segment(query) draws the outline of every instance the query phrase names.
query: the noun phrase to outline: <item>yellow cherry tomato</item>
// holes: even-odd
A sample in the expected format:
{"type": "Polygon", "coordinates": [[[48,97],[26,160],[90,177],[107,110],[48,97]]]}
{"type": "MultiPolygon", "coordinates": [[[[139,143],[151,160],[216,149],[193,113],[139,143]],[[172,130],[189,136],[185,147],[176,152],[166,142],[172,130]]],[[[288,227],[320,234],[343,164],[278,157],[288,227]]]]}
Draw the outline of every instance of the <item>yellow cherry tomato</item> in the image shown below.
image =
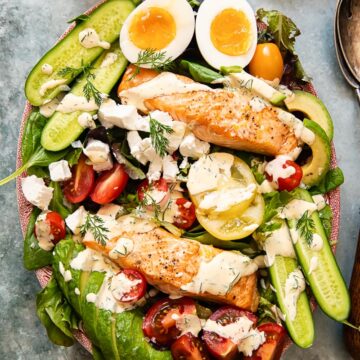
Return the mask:
{"type": "Polygon", "coordinates": [[[276,79],[281,80],[283,74],[284,66],[283,59],[280,51],[277,45],[273,43],[265,43],[261,44],[258,44],[254,55],[249,65],[249,70],[252,75],[267,80],[272,81],[276,79]]]}

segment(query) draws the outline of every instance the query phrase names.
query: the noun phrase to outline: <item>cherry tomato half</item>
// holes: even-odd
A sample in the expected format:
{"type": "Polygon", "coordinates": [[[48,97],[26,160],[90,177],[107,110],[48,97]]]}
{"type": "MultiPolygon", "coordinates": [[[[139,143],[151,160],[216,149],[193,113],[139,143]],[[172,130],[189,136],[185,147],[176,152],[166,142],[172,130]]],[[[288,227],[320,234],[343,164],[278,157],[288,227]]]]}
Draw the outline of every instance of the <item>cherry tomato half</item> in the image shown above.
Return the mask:
{"type": "MultiPolygon", "coordinates": [[[[51,240],[53,244],[57,244],[60,240],[64,239],[66,235],[66,227],[65,222],[59,213],[51,211],[51,212],[46,213],[46,216],[44,221],[50,226],[50,233],[53,237],[53,239],[51,240]]],[[[37,238],[37,229],[35,224],[35,235],[37,238]]]]}
{"type": "Polygon", "coordinates": [[[96,181],[95,186],[93,190],[90,195],[90,198],[96,203],[103,205],[111,202],[117,198],[121,194],[125,188],[127,184],[129,177],[125,170],[123,166],[118,163],[115,163],[112,169],[103,172],[100,177],[96,181]]]}
{"type": "Polygon", "coordinates": [[[65,182],[63,190],[64,195],[69,202],[74,203],[79,203],[86,199],[90,193],[93,188],[94,184],[95,174],[92,165],[86,164],[86,158],[83,154],[79,159],[78,164],[73,167],[72,172],[72,178],[65,182]]]}
{"type": "Polygon", "coordinates": [[[257,45],[255,53],[249,65],[249,70],[252,75],[258,77],[271,81],[275,80],[276,78],[280,80],[283,74],[284,69],[284,65],[282,56],[280,51],[277,45],[273,43],[264,43],[257,45]]]}
{"type": "Polygon", "coordinates": [[[179,299],[171,299],[167,298],[160,300],[149,309],[145,317],[143,324],[143,329],[144,335],[150,339],[154,343],[160,346],[168,346],[172,344],[180,334],[181,332],[176,326],[175,315],[192,314],[196,315],[196,309],[195,302],[190,298],[184,297],[179,299]]]}
{"type": "MultiPolygon", "coordinates": [[[[302,178],[303,174],[302,169],[298,164],[291,160],[286,160],[284,164],[282,165],[283,169],[285,169],[289,167],[292,167],[296,170],[293,174],[286,178],[281,178],[279,177],[277,181],[278,185],[278,190],[281,191],[291,191],[300,185],[302,178]]],[[[266,176],[269,182],[273,181],[273,177],[270,175],[266,173],[266,176]]]]}
{"type": "MultiPolygon", "coordinates": [[[[115,286],[116,284],[116,280],[118,276],[124,276],[130,281],[135,282],[135,284],[128,292],[124,292],[118,291],[118,288],[113,289],[113,294],[116,299],[121,302],[135,302],[142,298],[146,294],[147,284],[145,277],[141,273],[136,270],[129,269],[125,269],[119,273],[113,278],[113,284],[115,279],[115,286]]],[[[121,289],[121,285],[119,288],[121,289]]]]}
{"type": "Polygon", "coordinates": [[[171,346],[171,353],[174,360],[211,360],[201,340],[190,333],[186,333],[177,339],[171,346]]]}
{"type": "MultiPolygon", "coordinates": [[[[204,331],[203,335],[203,339],[207,348],[210,353],[215,359],[224,360],[231,360],[238,356],[238,350],[237,345],[230,340],[220,336],[214,332],[208,331],[204,331]]],[[[253,313],[237,308],[229,306],[226,306],[219,309],[213,313],[210,317],[210,319],[215,321],[223,326],[230,324],[236,321],[240,318],[245,316],[255,324],[256,326],[257,318],[253,313]]]]}
{"type": "MultiPolygon", "coordinates": [[[[141,182],[137,190],[138,199],[142,203],[146,197],[146,203],[149,204],[153,203],[157,204],[161,207],[165,207],[168,202],[170,197],[169,186],[164,178],[160,178],[160,179],[149,184],[149,182],[147,179],[141,182]]],[[[152,210],[153,206],[147,206],[149,210],[152,210]]]]}
{"type": "Polygon", "coordinates": [[[179,198],[175,200],[178,207],[178,214],[175,218],[175,220],[174,225],[181,229],[185,229],[184,230],[188,229],[192,226],[196,219],[195,207],[193,203],[190,201],[184,198],[179,198]]]}
{"type": "Polygon", "coordinates": [[[245,360],[278,360],[280,359],[285,340],[285,330],[282,326],[275,323],[265,323],[258,327],[258,330],[265,332],[266,341],[250,356],[243,359],[245,360]]]}

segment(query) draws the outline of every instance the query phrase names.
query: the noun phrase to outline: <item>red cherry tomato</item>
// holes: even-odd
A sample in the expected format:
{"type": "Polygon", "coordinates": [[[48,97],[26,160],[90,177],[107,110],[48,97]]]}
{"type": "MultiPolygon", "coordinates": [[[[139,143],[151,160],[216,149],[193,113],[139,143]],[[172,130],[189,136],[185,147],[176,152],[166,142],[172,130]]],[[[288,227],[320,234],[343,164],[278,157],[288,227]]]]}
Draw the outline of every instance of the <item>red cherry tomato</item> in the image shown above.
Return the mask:
{"type": "MultiPolygon", "coordinates": [[[[169,188],[167,183],[165,179],[161,178],[160,179],[149,184],[149,182],[147,179],[141,182],[137,190],[138,198],[140,202],[143,202],[146,196],[150,198],[146,198],[146,203],[150,204],[154,202],[160,206],[160,207],[164,207],[168,203],[170,196],[169,188]],[[156,191],[165,194],[159,198],[155,196],[152,197],[151,191],[156,191]]],[[[147,206],[149,210],[152,210],[153,206],[147,206]]]]}
{"type": "MultiPolygon", "coordinates": [[[[52,242],[54,243],[52,244],[57,244],[60,240],[64,239],[66,235],[66,229],[65,222],[62,218],[60,214],[52,211],[47,213],[45,218],[45,222],[50,226],[50,233],[53,237],[52,242]]],[[[35,235],[37,238],[37,229],[35,225],[35,235]]]]}
{"type": "MultiPolygon", "coordinates": [[[[220,336],[214,332],[208,331],[204,331],[203,335],[203,339],[207,348],[210,353],[215,359],[224,360],[230,360],[235,359],[238,355],[238,349],[236,344],[229,339],[224,338],[220,336]]],[[[210,317],[210,319],[215,321],[223,326],[230,324],[236,321],[241,317],[247,316],[256,326],[257,318],[253,313],[237,308],[229,306],[226,306],[219,309],[213,313],[210,317]]]]}
{"type": "Polygon", "coordinates": [[[250,356],[243,359],[245,360],[279,360],[281,356],[285,340],[285,329],[281,326],[277,324],[273,323],[267,323],[258,327],[258,330],[265,332],[266,341],[250,356]]]}
{"type": "Polygon", "coordinates": [[[188,229],[192,226],[196,219],[195,208],[194,204],[190,201],[184,198],[180,198],[176,199],[176,204],[178,208],[179,215],[176,216],[174,224],[175,225],[179,228],[184,229],[184,230],[188,229]]]}
{"type": "Polygon", "coordinates": [[[210,360],[208,353],[207,353],[201,340],[190,333],[186,333],[177,339],[171,346],[171,353],[174,360],[210,360]]]}
{"type": "Polygon", "coordinates": [[[176,324],[175,315],[192,314],[196,315],[196,309],[195,302],[190,298],[184,297],[179,299],[171,299],[167,298],[160,300],[149,309],[145,317],[143,324],[143,329],[144,335],[157,345],[162,346],[168,346],[172,344],[181,333],[179,329],[177,329],[176,324]]]}
{"type": "Polygon", "coordinates": [[[69,202],[74,203],[79,203],[86,199],[92,190],[94,185],[95,173],[91,165],[86,164],[86,158],[83,154],[79,160],[77,165],[74,166],[72,170],[72,178],[65,182],[63,191],[66,198],[69,202]]]}
{"type": "Polygon", "coordinates": [[[96,181],[95,186],[93,190],[90,195],[90,197],[95,203],[103,205],[111,202],[117,198],[121,194],[125,188],[127,184],[129,177],[124,169],[123,165],[116,163],[111,170],[105,171],[100,176],[96,181]]]}
{"type": "MultiPolygon", "coordinates": [[[[293,167],[295,169],[295,173],[290,176],[286,178],[278,178],[277,182],[278,184],[278,190],[281,191],[291,191],[300,185],[302,178],[303,174],[302,169],[298,164],[291,160],[287,160],[283,165],[282,167],[285,169],[289,167],[293,167]]],[[[270,175],[266,173],[266,178],[267,176],[268,181],[272,182],[274,178],[270,175]]]]}
{"type": "Polygon", "coordinates": [[[125,293],[115,293],[120,296],[118,297],[115,298],[121,302],[135,302],[142,298],[145,295],[147,287],[147,283],[145,278],[141,273],[136,270],[128,269],[126,269],[116,275],[117,276],[121,274],[125,275],[128,280],[138,282],[131,289],[131,290],[125,293]]]}

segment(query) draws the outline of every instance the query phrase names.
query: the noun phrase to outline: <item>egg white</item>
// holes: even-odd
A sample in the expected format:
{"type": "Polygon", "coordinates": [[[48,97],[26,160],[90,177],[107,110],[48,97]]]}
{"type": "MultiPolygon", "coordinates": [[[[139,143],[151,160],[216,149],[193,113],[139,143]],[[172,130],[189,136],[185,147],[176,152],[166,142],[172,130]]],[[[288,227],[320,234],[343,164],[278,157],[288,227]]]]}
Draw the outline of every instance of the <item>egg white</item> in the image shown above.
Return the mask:
{"type": "MultiPolygon", "coordinates": [[[[131,40],[129,33],[130,26],[135,15],[139,12],[151,7],[158,7],[168,11],[172,16],[175,22],[176,28],[176,35],[169,45],[158,51],[166,52],[166,57],[171,57],[173,60],[180,56],[187,48],[194,34],[195,28],[195,18],[193,10],[187,0],[145,0],[142,4],[137,7],[129,16],[124,23],[120,33],[120,46],[124,55],[131,63],[135,63],[138,59],[138,55],[143,49],[138,48],[131,40]]],[[[142,65],[142,67],[150,67],[150,65],[142,65]]]]}
{"type": "Polygon", "coordinates": [[[243,67],[247,66],[250,62],[255,52],[257,43],[257,28],[255,15],[253,10],[246,0],[205,0],[201,5],[198,12],[196,22],[196,39],[201,53],[205,60],[214,68],[218,69],[222,66],[232,66],[237,65],[243,67]],[[252,38],[249,50],[245,54],[237,56],[231,56],[223,53],[216,49],[211,40],[211,25],[215,17],[222,11],[231,8],[244,12],[250,23],[251,27],[251,34],[252,38]]]}

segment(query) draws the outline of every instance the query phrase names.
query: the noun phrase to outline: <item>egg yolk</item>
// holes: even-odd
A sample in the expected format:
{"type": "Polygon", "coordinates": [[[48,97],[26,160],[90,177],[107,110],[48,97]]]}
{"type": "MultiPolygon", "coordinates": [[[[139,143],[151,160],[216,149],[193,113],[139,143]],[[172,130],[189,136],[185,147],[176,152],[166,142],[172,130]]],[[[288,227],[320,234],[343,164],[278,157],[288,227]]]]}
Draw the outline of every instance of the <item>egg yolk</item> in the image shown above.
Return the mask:
{"type": "Polygon", "coordinates": [[[238,56],[247,52],[250,48],[252,39],[251,32],[251,25],[245,13],[242,11],[231,8],[224,10],[217,15],[212,22],[210,31],[211,35],[211,40],[216,49],[222,53],[232,56],[238,56]]]}
{"type": "Polygon", "coordinates": [[[142,11],[140,11],[134,16],[129,29],[129,36],[134,45],[141,49],[151,49],[160,50],[165,48],[172,42],[176,35],[176,24],[172,15],[165,9],[157,7],[150,7],[142,11]]]}

